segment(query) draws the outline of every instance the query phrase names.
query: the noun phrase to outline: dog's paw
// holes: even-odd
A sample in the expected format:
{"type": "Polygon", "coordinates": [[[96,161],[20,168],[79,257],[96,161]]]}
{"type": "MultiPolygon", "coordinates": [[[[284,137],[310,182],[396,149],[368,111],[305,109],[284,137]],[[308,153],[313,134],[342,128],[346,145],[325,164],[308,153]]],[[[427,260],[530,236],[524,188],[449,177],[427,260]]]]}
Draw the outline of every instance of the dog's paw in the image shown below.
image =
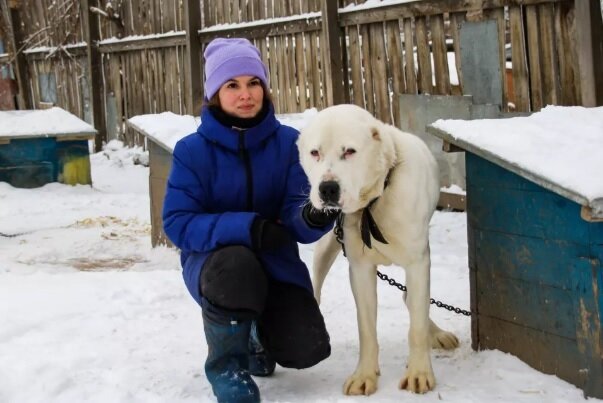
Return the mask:
{"type": "Polygon", "coordinates": [[[343,389],[343,393],[346,395],[370,395],[376,392],[377,388],[377,384],[378,372],[371,375],[363,374],[359,374],[355,373],[348,378],[345,383],[343,389]]]}
{"type": "Polygon", "coordinates": [[[453,333],[439,329],[439,330],[431,335],[431,344],[432,348],[437,349],[451,350],[455,349],[459,347],[460,343],[457,337],[453,333]]]}
{"type": "Polygon", "coordinates": [[[401,389],[410,391],[414,393],[425,393],[431,390],[435,387],[435,379],[434,375],[432,371],[414,371],[408,370],[405,376],[401,380],[399,384],[399,388],[401,389]]]}

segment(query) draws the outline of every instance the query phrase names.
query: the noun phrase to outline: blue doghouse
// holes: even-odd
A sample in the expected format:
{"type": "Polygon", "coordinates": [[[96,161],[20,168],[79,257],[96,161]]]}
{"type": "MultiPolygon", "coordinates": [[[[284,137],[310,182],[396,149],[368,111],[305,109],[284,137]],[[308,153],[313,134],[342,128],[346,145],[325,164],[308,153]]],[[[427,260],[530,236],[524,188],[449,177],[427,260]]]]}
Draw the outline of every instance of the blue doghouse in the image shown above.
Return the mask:
{"type": "Polygon", "coordinates": [[[438,120],[427,129],[430,133],[444,140],[444,147],[451,151],[465,151],[466,163],[468,247],[472,317],[472,343],[474,349],[498,349],[515,355],[536,369],[555,375],[583,389],[585,396],[603,397],[603,194],[603,108],[563,107],[550,106],[528,117],[466,121],[454,120],[438,120]]]}
{"type": "Polygon", "coordinates": [[[94,139],[97,132],[94,128],[74,115],[60,108],[55,107],[50,109],[38,110],[0,111],[0,180],[21,188],[35,188],[51,182],[59,182],[69,184],[92,184],[91,177],[88,141],[94,139]]]}

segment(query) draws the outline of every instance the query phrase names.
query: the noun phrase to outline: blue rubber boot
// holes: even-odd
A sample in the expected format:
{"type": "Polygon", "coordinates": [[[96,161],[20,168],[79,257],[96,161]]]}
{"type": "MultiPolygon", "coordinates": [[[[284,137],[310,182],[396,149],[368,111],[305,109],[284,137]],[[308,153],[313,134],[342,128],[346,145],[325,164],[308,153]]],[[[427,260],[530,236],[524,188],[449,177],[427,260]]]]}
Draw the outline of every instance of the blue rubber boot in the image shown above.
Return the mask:
{"type": "Polygon", "coordinates": [[[249,342],[249,371],[252,375],[266,377],[264,376],[269,376],[275,371],[276,362],[267,353],[263,347],[259,339],[256,322],[253,320],[251,327],[249,342]]]}
{"type": "Polygon", "coordinates": [[[260,403],[259,389],[252,378],[248,369],[249,341],[251,324],[251,320],[235,320],[212,312],[208,309],[203,309],[204,329],[208,346],[208,354],[205,366],[206,376],[212,386],[213,392],[217,399],[218,403],[260,403]]]}

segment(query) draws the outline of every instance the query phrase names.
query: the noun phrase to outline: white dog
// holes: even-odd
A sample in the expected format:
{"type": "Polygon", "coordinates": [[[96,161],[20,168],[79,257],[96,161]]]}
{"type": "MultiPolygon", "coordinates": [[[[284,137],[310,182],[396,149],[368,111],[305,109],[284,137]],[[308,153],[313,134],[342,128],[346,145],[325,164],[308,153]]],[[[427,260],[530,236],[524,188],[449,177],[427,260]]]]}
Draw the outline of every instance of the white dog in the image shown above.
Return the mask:
{"type": "MultiPolygon", "coordinates": [[[[428,238],[429,221],[436,207],[439,193],[439,184],[437,163],[425,144],[416,136],[401,131],[376,119],[367,111],[355,105],[337,105],[323,110],[302,130],[298,142],[301,164],[309,178],[311,186],[310,201],[316,209],[337,208],[343,212],[343,240],[346,254],[350,264],[350,279],[357,310],[360,344],[360,356],[356,370],[344,383],[344,393],[354,395],[362,394],[369,395],[376,391],[379,372],[376,328],[377,306],[376,281],[377,266],[395,264],[405,268],[408,291],[404,297],[410,314],[409,355],[406,373],[400,381],[399,388],[421,393],[433,389],[435,385],[430,353],[431,347],[450,349],[458,347],[458,340],[454,335],[439,328],[429,319],[430,291],[430,258],[428,238]]],[[[321,284],[341,248],[332,232],[321,239],[315,249],[313,276],[315,297],[320,302],[321,284]]]]}

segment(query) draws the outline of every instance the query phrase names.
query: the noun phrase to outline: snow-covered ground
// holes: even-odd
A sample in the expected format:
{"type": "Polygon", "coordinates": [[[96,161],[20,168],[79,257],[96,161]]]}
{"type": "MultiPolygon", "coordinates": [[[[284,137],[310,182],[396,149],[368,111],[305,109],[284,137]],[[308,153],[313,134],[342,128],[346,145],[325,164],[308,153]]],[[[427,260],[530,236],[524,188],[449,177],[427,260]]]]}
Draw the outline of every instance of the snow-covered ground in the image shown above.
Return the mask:
{"type": "MultiPolygon", "coordinates": [[[[36,189],[17,189],[0,181],[0,391],[0,403],[51,402],[210,402],[214,397],[202,371],[206,351],[200,311],[186,290],[181,277],[177,251],[165,247],[151,249],[148,186],[148,168],[131,163],[140,149],[124,148],[114,141],[102,152],[92,155],[93,186],[69,186],[55,183],[36,189]]],[[[312,368],[301,371],[279,368],[271,378],[257,379],[264,402],[540,402],[583,402],[581,390],[555,377],[538,372],[511,355],[496,351],[473,352],[470,345],[470,319],[432,307],[431,314],[440,325],[455,332],[463,345],[455,352],[433,352],[433,363],[438,384],[433,392],[420,396],[396,389],[404,370],[407,353],[408,316],[399,290],[379,281],[379,329],[381,374],[378,392],[370,397],[345,397],[341,391],[344,380],[356,366],[358,345],[354,303],[348,283],[347,262],[341,255],[327,278],[323,292],[322,308],[332,343],[332,357],[312,368]]],[[[466,309],[469,305],[469,289],[465,213],[437,212],[431,222],[432,297],[466,309]]],[[[392,266],[382,270],[403,283],[404,275],[402,269],[392,266]]],[[[301,246],[302,257],[310,265],[313,245],[301,246]]]]}

